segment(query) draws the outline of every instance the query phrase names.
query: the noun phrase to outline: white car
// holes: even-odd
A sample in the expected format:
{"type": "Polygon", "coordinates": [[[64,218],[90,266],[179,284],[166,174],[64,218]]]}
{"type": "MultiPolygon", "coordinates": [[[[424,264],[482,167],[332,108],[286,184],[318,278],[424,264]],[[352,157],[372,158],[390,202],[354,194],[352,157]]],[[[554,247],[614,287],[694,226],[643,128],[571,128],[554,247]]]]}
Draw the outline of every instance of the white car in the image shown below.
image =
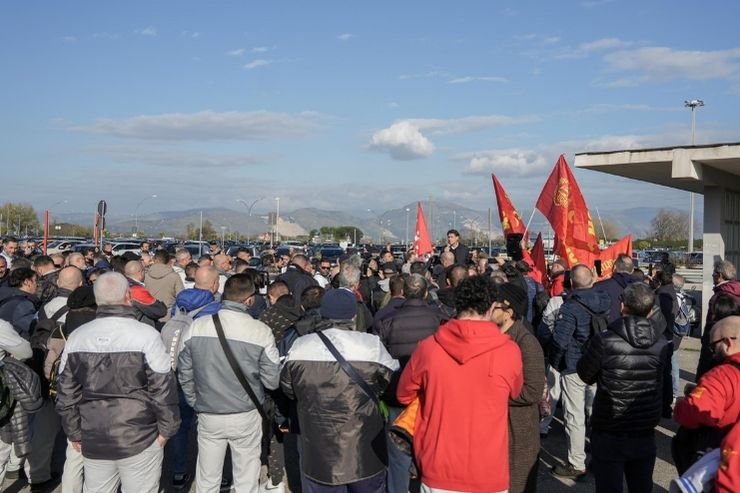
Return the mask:
{"type": "Polygon", "coordinates": [[[76,245],[84,242],[81,240],[57,240],[49,243],[47,247],[47,255],[50,255],[63,252],[72,249],[76,245]]]}
{"type": "Polygon", "coordinates": [[[125,243],[112,243],[112,255],[117,256],[122,255],[127,252],[131,252],[137,255],[141,255],[140,244],[136,243],[125,243]]]}

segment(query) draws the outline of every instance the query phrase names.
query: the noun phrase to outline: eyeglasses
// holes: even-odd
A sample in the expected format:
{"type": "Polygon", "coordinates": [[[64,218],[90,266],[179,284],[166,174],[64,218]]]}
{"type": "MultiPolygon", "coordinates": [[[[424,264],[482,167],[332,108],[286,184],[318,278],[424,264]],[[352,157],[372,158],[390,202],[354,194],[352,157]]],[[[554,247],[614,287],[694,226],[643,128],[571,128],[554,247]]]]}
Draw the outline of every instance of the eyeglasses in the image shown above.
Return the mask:
{"type": "Polygon", "coordinates": [[[724,337],[719,339],[715,341],[711,341],[709,344],[711,353],[712,352],[716,352],[716,346],[720,343],[724,342],[729,345],[729,341],[731,340],[735,340],[738,338],[736,337],[731,337],[727,336],[729,337],[724,337]]]}

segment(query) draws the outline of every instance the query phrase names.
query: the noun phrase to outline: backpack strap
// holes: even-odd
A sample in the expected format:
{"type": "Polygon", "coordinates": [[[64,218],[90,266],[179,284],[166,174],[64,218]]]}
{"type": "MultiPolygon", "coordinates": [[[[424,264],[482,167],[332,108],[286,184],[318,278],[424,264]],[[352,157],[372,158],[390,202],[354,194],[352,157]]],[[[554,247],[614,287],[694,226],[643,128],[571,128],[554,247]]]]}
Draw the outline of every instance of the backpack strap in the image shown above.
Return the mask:
{"type": "Polygon", "coordinates": [[[341,354],[327,336],[321,331],[317,331],[316,333],[343,370],[363,391],[379,408],[380,406],[380,402],[378,396],[375,394],[367,383],[347,361],[341,354]]]}
{"type": "Polygon", "coordinates": [[[264,421],[269,421],[268,415],[262,405],[259,401],[255,393],[238,364],[225,336],[219,315],[216,312],[212,317],[221,346],[226,356],[227,360],[239,382],[251,400],[264,421]]]}

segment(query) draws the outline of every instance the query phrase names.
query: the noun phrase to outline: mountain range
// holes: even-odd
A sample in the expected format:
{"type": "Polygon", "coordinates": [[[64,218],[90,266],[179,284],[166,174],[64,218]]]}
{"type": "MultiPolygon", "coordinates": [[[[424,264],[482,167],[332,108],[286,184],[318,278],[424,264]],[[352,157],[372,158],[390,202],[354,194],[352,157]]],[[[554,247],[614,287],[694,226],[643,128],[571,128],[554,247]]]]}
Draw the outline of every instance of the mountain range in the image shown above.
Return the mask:
{"type": "MultiPolygon", "coordinates": [[[[248,216],[245,211],[226,208],[211,208],[174,211],[145,211],[136,218],[109,212],[106,218],[106,228],[113,233],[124,235],[132,233],[138,221],[138,229],[150,237],[161,236],[183,237],[189,226],[197,231],[202,213],[204,222],[208,220],[216,232],[221,232],[228,237],[251,238],[271,231],[272,227],[268,224],[271,214],[260,212],[248,216]]],[[[413,242],[416,220],[416,202],[385,211],[343,211],[303,208],[290,211],[281,211],[278,224],[278,231],[282,237],[304,236],[323,227],[354,226],[375,241],[405,241],[407,237],[413,242]]],[[[430,234],[435,240],[443,238],[448,229],[458,229],[465,239],[475,238],[482,242],[486,242],[489,229],[489,211],[479,211],[448,201],[423,201],[422,205],[430,234]]],[[[601,237],[600,219],[611,224],[618,230],[620,237],[629,233],[636,237],[644,237],[651,228],[649,223],[659,209],[648,207],[636,207],[617,211],[592,211],[595,228],[601,237]]],[[[52,218],[54,222],[93,225],[94,212],[86,213],[59,213],[52,218]]],[[[549,227],[544,217],[538,212],[531,217],[530,232],[541,232],[547,237],[549,227]]],[[[494,206],[491,210],[491,233],[493,238],[502,235],[497,211],[494,206]]],[[[529,220],[532,211],[522,210],[521,214],[523,221],[529,220]]]]}

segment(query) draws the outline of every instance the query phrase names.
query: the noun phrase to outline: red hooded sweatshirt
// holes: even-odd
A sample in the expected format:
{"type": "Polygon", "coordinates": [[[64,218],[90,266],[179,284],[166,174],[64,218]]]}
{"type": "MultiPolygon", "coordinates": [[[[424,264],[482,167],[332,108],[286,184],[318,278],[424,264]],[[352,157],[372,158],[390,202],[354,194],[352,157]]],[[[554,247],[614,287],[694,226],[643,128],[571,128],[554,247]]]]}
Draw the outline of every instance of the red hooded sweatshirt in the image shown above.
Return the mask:
{"type": "Polygon", "coordinates": [[[523,383],[521,354],[518,346],[492,322],[472,320],[452,320],[440,327],[434,335],[420,342],[400,378],[396,396],[401,403],[407,404],[417,397],[421,399],[414,432],[414,450],[424,484],[433,488],[476,493],[481,492],[489,493],[507,490],[509,486],[508,441],[508,402],[519,395],[523,383]]]}
{"type": "Polygon", "coordinates": [[[732,427],[721,444],[721,461],[715,488],[716,493],[737,493],[740,489],[740,370],[727,362],[732,361],[740,365],[740,352],[727,358],[724,363],[716,366],[701,377],[697,386],[688,397],[678,402],[674,410],[674,420],[686,428],[696,428],[702,426],[725,428],[732,427]]]}

